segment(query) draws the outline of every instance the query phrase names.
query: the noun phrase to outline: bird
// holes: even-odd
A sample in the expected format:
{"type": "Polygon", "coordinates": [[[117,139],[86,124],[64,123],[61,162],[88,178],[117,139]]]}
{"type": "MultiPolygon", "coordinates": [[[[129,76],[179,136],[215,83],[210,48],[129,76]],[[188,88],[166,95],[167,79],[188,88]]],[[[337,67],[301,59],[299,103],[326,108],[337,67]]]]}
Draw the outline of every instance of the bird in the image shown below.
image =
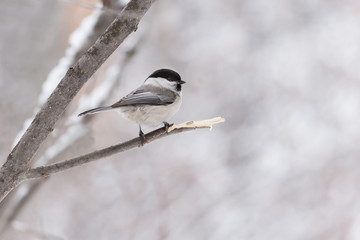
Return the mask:
{"type": "Polygon", "coordinates": [[[139,126],[139,136],[144,140],[146,140],[143,132],[140,126],[145,125],[151,127],[155,127],[160,125],[163,123],[167,133],[169,127],[172,125],[167,122],[179,109],[182,101],[182,85],[186,83],[176,71],[164,68],[155,71],[146,78],[142,85],[141,85],[136,89],[110,106],[103,106],[95,108],[82,112],[78,116],[97,113],[112,110],[118,110],[122,117],[138,124],[139,126]]]}

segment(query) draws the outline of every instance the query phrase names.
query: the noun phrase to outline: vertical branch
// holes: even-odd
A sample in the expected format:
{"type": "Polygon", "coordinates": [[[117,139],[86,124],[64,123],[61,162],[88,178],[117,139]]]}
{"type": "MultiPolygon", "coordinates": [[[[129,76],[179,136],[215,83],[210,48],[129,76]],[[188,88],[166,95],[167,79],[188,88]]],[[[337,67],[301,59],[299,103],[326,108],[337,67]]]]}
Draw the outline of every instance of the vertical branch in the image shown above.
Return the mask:
{"type": "Polygon", "coordinates": [[[135,31],[140,20],[151,6],[154,0],[131,0],[121,13],[112,23],[105,32],[87,52],[69,69],[64,77],[50,96],[20,140],[9,155],[5,163],[0,170],[0,202],[7,194],[7,193],[17,186],[23,179],[29,164],[41,144],[52,131],[56,123],[70,102],[85,83],[93,74],[115,50],[131,32],[135,31]]]}
{"type": "MultiPolygon", "coordinates": [[[[48,164],[55,160],[57,156],[72,147],[74,142],[87,135],[84,129],[84,125],[78,123],[83,119],[74,118],[79,121],[69,121],[75,111],[80,112],[85,110],[78,108],[84,106],[83,102],[90,102],[99,105],[104,102],[106,97],[112,94],[119,84],[122,72],[134,55],[144,38],[144,31],[140,31],[131,39],[133,40],[122,46],[117,62],[108,68],[107,73],[112,72],[116,69],[116,74],[107,74],[105,79],[96,87],[95,91],[85,93],[82,97],[77,99],[79,106],[77,109],[67,109],[62,118],[57,121],[57,134],[48,136],[47,140],[37,152],[37,156],[32,161],[32,167],[36,161],[41,164],[48,164]],[[100,97],[96,96],[98,90],[107,92],[100,97]],[[62,141],[64,137],[70,139],[66,144],[62,141]]],[[[46,101],[51,92],[47,89],[54,89],[68,68],[78,60],[96,41],[127,4],[114,0],[109,0],[111,11],[108,9],[103,10],[96,8],[92,14],[82,20],[78,28],[70,35],[69,41],[70,47],[66,50],[66,54],[59,60],[57,65],[51,70],[42,86],[42,91],[39,96],[37,105],[34,111],[34,115],[25,121],[23,128],[18,134],[15,143],[18,141],[27,128],[37,112],[46,101]]],[[[40,187],[44,181],[40,180],[27,182],[12,191],[0,205],[0,238],[5,229],[7,229],[11,223],[28,203],[28,202],[40,187]]],[[[92,108],[92,105],[87,107],[92,108]]]]}

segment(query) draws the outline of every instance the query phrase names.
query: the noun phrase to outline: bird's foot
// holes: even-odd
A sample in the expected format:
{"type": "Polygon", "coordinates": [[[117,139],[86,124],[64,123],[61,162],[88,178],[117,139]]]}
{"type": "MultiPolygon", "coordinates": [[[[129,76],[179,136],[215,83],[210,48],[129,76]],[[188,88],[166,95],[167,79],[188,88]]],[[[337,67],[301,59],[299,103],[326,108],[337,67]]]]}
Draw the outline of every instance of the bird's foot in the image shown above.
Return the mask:
{"type": "Polygon", "coordinates": [[[170,133],[168,131],[169,127],[173,126],[175,124],[169,124],[169,123],[164,121],[163,124],[164,122],[164,126],[167,134],[168,133],[170,133]]]}
{"type": "Polygon", "coordinates": [[[146,138],[145,135],[141,129],[141,127],[139,124],[139,137],[141,138],[142,144],[142,145],[146,142],[146,138]]]}

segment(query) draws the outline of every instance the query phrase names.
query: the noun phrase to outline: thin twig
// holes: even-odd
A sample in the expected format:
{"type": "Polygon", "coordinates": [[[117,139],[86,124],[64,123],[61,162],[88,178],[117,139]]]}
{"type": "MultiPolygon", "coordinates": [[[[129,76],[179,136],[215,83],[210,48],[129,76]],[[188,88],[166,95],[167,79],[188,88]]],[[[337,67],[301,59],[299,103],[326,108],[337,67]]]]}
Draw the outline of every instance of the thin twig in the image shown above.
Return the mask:
{"type": "Polygon", "coordinates": [[[168,136],[182,132],[196,129],[201,128],[211,128],[215,124],[223,122],[225,119],[219,117],[211,119],[200,121],[193,121],[171,126],[167,133],[164,127],[160,128],[149,133],[145,135],[146,140],[145,142],[139,137],[133,139],[110,147],[106,148],[84,155],[77,157],[58,163],[46,166],[39,167],[29,170],[26,175],[26,179],[30,179],[48,176],[51,174],[62,171],[85,164],[86,163],[118,153],[123,152],[136,147],[140,147],[153,141],[161,138],[165,136],[168,136]]]}

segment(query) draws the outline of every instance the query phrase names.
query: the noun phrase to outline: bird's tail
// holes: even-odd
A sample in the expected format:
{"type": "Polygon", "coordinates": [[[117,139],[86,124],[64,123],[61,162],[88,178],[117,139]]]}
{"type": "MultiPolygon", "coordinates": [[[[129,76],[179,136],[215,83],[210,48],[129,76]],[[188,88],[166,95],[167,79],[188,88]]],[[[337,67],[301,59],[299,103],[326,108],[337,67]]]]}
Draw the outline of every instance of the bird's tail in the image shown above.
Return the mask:
{"type": "Polygon", "coordinates": [[[99,107],[85,111],[79,114],[78,116],[81,116],[89,114],[93,114],[99,112],[105,111],[113,109],[111,106],[108,106],[104,107],[99,107]]]}

